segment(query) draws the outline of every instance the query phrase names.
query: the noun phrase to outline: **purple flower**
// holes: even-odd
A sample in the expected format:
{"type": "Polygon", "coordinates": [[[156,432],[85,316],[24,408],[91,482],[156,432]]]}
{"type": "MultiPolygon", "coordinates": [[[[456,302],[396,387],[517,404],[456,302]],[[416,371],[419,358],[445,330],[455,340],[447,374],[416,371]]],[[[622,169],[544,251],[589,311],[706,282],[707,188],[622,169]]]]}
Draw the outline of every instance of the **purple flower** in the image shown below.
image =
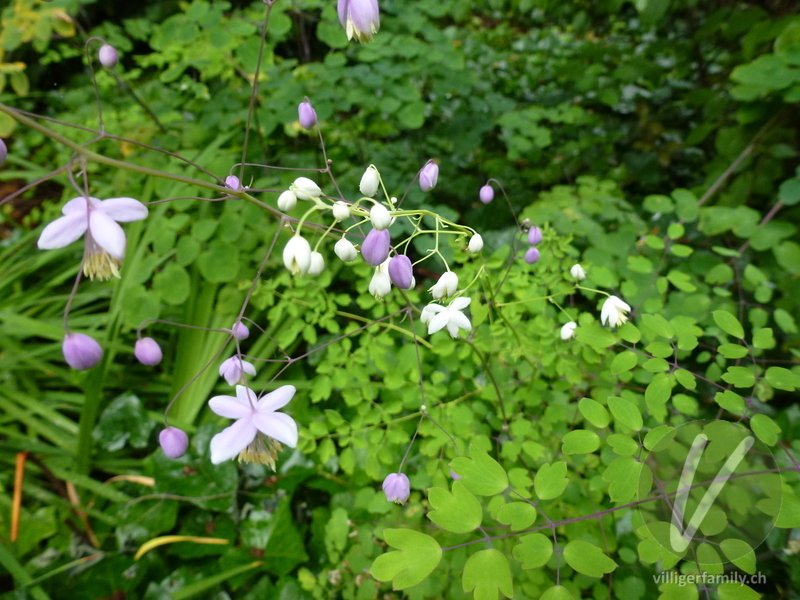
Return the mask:
{"type": "Polygon", "coordinates": [[[413,284],[413,269],[410,259],[405,255],[396,255],[389,261],[388,270],[389,276],[393,284],[399,288],[405,290],[409,289],[413,284]]]}
{"type": "Polygon", "coordinates": [[[540,251],[535,247],[530,247],[526,253],[524,259],[528,264],[534,264],[539,261],[540,257],[540,251]]]}
{"type": "Polygon", "coordinates": [[[362,43],[371,41],[375,33],[380,29],[380,14],[377,0],[338,0],[338,14],[340,22],[346,32],[348,40],[355,39],[362,43]]]}
{"type": "Polygon", "coordinates": [[[540,228],[536,226],[532,226],[528,231],[528,243],[532,246],[538,245],[542,239],[542,233],[540,228]]]}
{"type": "Polygon", "coordinates": [[[243,340],[249,338],[249,328],[242,323],[241,321],[237,321],[231,330],[232,336],[238,340],[243,340]]]}
{"type": "Polygon", "coordinates": [[[159,434],[159,442],[166,456],[173,459],[179,458],[184,455],[188,446],[188,437],[185,432],[175,427],[170,426],[163,430],[159,434]]]}
{"type": "Polygon", "coordinates": [[[62,347],[62,351],[65,359],[69,366],[77,370],[85,370],[93,367],[102,360],[103,351],[99,344],[92,338],[87,335],[78,333],[70,333],[65,336],[62,347]]]}
{"type": "Polygon", "coordinates": [[[410,497],[410,483],[408,478],[405,474],[399,473],[391,473],[384,480],[382,487],[388,501],[400,504],[404,503],[410,497]]]}
{"type": "Polygon", "coordinates": [[[100,63],[106,68],[110,69],[117,65],[118,59],[118,54],[116,50],[112,45],[104,44],[100,49],[98,54],[100,63]]]}
{"type": "Polygon", "coordinates": [[[481,202],[485,204],[492,202],[494,195],[494,191],[491,185],[487,184],[482,187],[481,188],[479,193],[481,202]]]}
{"type": "Polygon", "coordinates": [[[305,129],[311,129],[317,122],[316,112],[307,100],[300,103],[298,107],[298,115],[301,126],[305,129]]]}
{"type": "Polygon", "coordinates": [[[0,166],[1,166],[5,163],[7,156],[7,147],[4,141],[0,138],[0,166]]]}
{"type": "Polygon", "coordinates": [[[423,192],[429,191],[435,187],[438,180],[439,168],[437,164],[431,160],[422,168],[419,174],[419,179],[420,187],[423,192]]]}
{"type": "Polygon", "coordinates": [[[136,342],[134,352],[135,356],[140,363],[150,366],[156,365],[160,363],[163,355],[159,345],[153,338],[148,337],[140,339],[136,342]]]}
{"type": "Polygon", "coordinates": [[[391,238],[388,230],[371,229],[361,247],[361,253],[367,263],[376,267],[382,264],[388,257],[391,238]]]}
{"type": "Polygon", "coordinates": [[[256,372],[255,367],[249,362],[243,360],[238,356],[234,356],[221,363],[219,370],[219,375],[224,378],[229,385],[235,385],[239,383],[244,383],[244,374],[255,376],[256,372]]]}
{"type": "Polygon", "coordinates": [[[238,177],[234,175],[230,175],[226,178],[225,182],[225,186],[235,191],[239,191],[242,189],[240,181],[238,177]]]}

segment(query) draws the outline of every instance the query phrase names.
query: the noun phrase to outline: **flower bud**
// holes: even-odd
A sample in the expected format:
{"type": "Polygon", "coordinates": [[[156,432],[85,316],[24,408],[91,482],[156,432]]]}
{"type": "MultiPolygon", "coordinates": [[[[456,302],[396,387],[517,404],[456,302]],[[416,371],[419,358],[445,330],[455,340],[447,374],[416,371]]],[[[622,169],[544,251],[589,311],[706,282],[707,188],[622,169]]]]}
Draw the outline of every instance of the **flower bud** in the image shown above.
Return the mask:
{"type": "Polygon", "coordinates": [[[342,201],[338,201],[334,203],[332,210],[334,218],[338,221],[343,221],[351,216],[350,207],[346,202],[342,201]]]}
{"type": "Polygon", "coordinates": [[[448,271],[443,274],[435,285],[429,290],[435,299],[445,299],[455,294],[458,287],[458,277],[453,271],[448,271]]]}
{"type": "Polygon", "coordinates": [[[410,495],[410,483],[407,476],[401,473],[391,473],[384,480],[382,487],[388,501],[402,504],[407,501],[410,495]]]}
{"type": "Polygon", "coordinates": [[[163,356],[159,344],[152,338],[148,337],[137,340],[134,350],[134,354],[138,361],[144,365],[153,366],[159,364],[161,361],[163,356]]]}
{"type": "Polygon", "coordinates": [[[369,166],[366,170],[361,179],[359,187],[362,194],[367,197],[372,198],[375,196],[379,187],[379,178],[378,173],[374,166],[369,166]]]}
{"type": "Polygon", "coordinates": [[[238,340],[243,340],[249,338],[249,328],[240,321],[238,321],[232,326],[231,332],[234,338],[238,340]]]}
{"type": "Polygon", "coordinates": [[[570,321],[563,326],[560,331],[560,336],[562,340],[568,340],[574,337],[577,325],[574,321],[570,321]]]}
{"type": "Polygon", "coordinates": [[[255,367],[250,363],[241,359],[239,356],[234,356],[221,363],[219,370],[219,375],[224,378],[229,385],[245,384],[244,374],[255,376],[256,372],[255,367]]]}
{"type": "Polygon", "coordinates": [[[235,191],[239,191],[242,189],[240,181],[238,177],[234,175],[230,175],[226,178],[225,182],[225,186],[235,191]]]}
{"type": "Polygon", "coordinates": [[[410,289],[413,284],[413,269],[410,259],[405,255],[396,255],[390,259],[388,266],[388,273],[392,283],[399,288],[405,290],[410,289]]]}
{"type": "Polygon", "coordinates": [[[420,170],[419,179],[420,187],[423,192],[429,191],[435,187],[438,181],[439,167],[435,162],[430,161],[420,170]]]}
{"type": "Polygon", "coordinates": [[[98,55],[100,63],[106,68],[111,69],[118,63],[118,54],[116,50],[112,45],[104,44],[100,49],[98,55]]]}
{"type": "Polygon", "coordinates": [[[78,333],[70,333],[65,336],[62,347],[62,351],[65,359],[69,366],[77,370],[85,370],[95,366],[102,359],[103,351],[101,347],[94,339],[87,335],[78,333]]]}
{"type": "Polygon", "coordinates": [[[538,262],[540,258],[540,251],[535,247],[530,247],[526,253],[524,259],[528,264],[534,264],[538,262]]]}
{"type": "Polygon", "coordinates": [[[296,205],[297,201],[297,195],[292,191],[289,190],[282,192],[277,201],[277,205],[280,210],[284,212],[288,212],[294,209],[296,205]]]}
{"type": "Polygon", "coordinates": [[[368,234],[361,246],[361,253],[367,263],[376,267],[383,263],[388,257],[391,239],[389,231],[385,230],[372,229],[368,234]]]}
{"type": "Polygon", "coordinates": [[[378,230],[385,230],[391,225],[392,219],[387,208],[380,204],[375,204],[370,211],[370,219],[374,228],[378,230]]]}
{"type": "Polygon", "coordinates": [[[299,177],[290,186],[290,190],[294,192],[298,200],[312,201],[320,197],[322,193],[318,185],[310,179],[305,177],[299,177]]]}
{"type": "Polygon", "coordinates": [[[483,248],[483,242],[481,234],[476,234],[471,237],[468,246],[468,250],[472,253],[479,253],[483,248]]]}
{"type": "Polygon", "coordinates": [[[170,426],[159,433],[159,442],[166,456],[173,459],[179,458],[184,455],[188,447],[188,437],[185,432],[175,427],[170,426]]]}
{"type": "Polygon", "coordinates": [[[487,184],[480,188],[479,194],[481,202],[485,204],[492,202],[494,195],[494,191],[492,185],[487,184]]]}
{"type": "Polygon", "coordinates": [[[532,246],[538,245],[542,239],[542,233],[540,228],[536,226],[532,226],[528,231],[528,243],[532,246]]]}
{"type": "Polygon", "coordinates": [[[350,262],[356,259],[357,255],[357,251],[354,245],[346,239],[342,238],[335,244],[334,249],[335,254],[344,262],[350,262]]]}
{"type": "Polygon", "coordinates": [[[324,258],[321,253],[315,251],[311,253],[311,258],[310,265],[308,270],[308,274],[315,277],[322,273],[324,269],[324,258]]]}
{"type": "Polygon", "coordinates": [[[310,130],[317,122],[317,117],[315,111],[308,100],[300,103],[298,107],[298,116],[301,126],[305,129],[310,130]]]}
{"type": "Polygon", "coordinates": [[[1,166],[5,163],[7,156],[7,147],[4,141],[0,137],[0,166],[1,166]]]}
{"type": "Polygon", "coordinates": [[[379,300],[390,294],[391,290],[391,280],[388,274],[379,267],[376,270],[369,284],[368,290],[370,294],[379,300]]]}
{"type": "Polygon", "coordinates": [[[295,276],[307,273],[310,266],[311,256],[311,249],[307,240],[296,233],[287,243],[284,249],[283,256],[284,263],[287,269],[295,276]]]}
{"type": "Polygon", "coordinates": [[[377,0],[338,0],[337,10],[340,22],[345,30],[348,40],[355,38],[362,44],[371,40],[380,27],[379,9],[377,0]]]}
{"type": "Polygon", "coordinates": [[[577,281],[581,281],[586,278],[586,274],[584,270],[580,264],[576,264],[571,267],[570,272],[571,276],[577,281]]]}

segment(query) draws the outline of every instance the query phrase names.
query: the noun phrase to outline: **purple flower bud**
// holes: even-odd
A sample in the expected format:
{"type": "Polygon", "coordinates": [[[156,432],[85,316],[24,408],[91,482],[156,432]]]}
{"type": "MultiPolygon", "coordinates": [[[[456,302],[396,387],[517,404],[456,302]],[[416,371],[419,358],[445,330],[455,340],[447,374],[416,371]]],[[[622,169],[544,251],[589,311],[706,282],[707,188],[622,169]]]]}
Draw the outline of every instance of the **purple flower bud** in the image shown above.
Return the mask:
{"type": "Polygon", "coordinates": [[[420,172],[419,177],[420,188],[424,192],[430,191],[432,189],[436,186],[438,180],[439,168],[435,162],[429,161],[425,165],[420,172]]]}
{"type": "Polygon", "coordinates": [[[526,253],[524,259],[528,264],[534,264],[539,261],[540,257],[540,251],[535,247],[530,247],[526,253]]]}
{"type": "Polygon", "coordinates": [[[385,479],[382,487],[388,501],[400,504],[404,503],[410,497],[410,483],[408,478],[405,474],[399,473],[390,473],[385,479]]]}
{"type": "Polygon", "coordinates": [[[4,141],[0,138],[0,166],[1,166],[5,163],[7,156],[7,147],[4,141]]]}
{"type": "Polygon", "coordinates": [[[248,327],[244,325],[241,321],[237,321],[234,325],[231,331],[234,337],[238,340],[243,340],[249,338],[249,331],[248,327]]]}
{"type": "Polygon", "coordinates": [[[99,61],[105,68],[112,69],[118,63],[118,54],[116,50],[112,45],[104,44],[99,51],[99,61]]]}
{"type": "Polygon", "coordinates": [[[188,437],[185,432],[175,427],[170,426],[159,433],[159,442],[166,456],[173,459],[179,458],[184,455],[188,446],[188,437]]]}
{"type": "Polygon", "coordinates": [[[533,246],[537,245],[541,242],[542,238],[542,233],[540,228],[536,226],[532,226],[528,231],[528,243],[533,246]]]}
{"type": "Polygon", "coordinates": [[[225,186],[235,191],[239,191],[242,189],[240,181],[238,177],[234,175],[230,175],[226,178],[225,182],[225,186]]]}
{"type": "Polygon", "coordinates": [[[451,469],[450,470],[450,476],[451,476],[453,480],[457,480],[461,479],[461,476],[456,473],[451,469]]]}
{"type": "Polygon", "coordinates": [[[389,261],[388,270],[389,276],[393,284],[400,289],[407,290],[412,286],[413,278],[413,269],[410,259],[405,255],[396,255],[389,261]]]}
{"type": "Polygon", "coordinates": [[[62,347],[62,351],[66,361],[72,369],[85,370],[95,366],[102,359],[103,351],[100,345],[92,338],[87,335],[78,333],[70,333],[65,336],[62,347]]]}
{"type": "Polygon", "coordinates": [[[254,365],[248,362],[243,360],[238,356],[233,356],[225,361],[220,365],[219,372],[220,376],[224,377],[229,385],[244,384],[245,380],[244,373],[255,377],[256,371],[254,365]]]}
{"type": "Polygon", "coordinates": [[[298,107],[298,115],[301,126],[305,129],[311,129],[317,122],[316,112],[307,100],[300,103],[298,107]]]}
{"type": "Polygon", "coordinates": [[[494,191],[491,185],[487,184],[482,187],[481,188],[479,193],[481,202],[485,204],[492,202],[494,195],[494,191]]]}
{"type": "Polygon", "coordinates": [[[337,10],[341,25],[345,30],[348,40],[355,38],[362,44],[371,40],[380,27],[379,8],[377,0],[338,0],[337,10]]]}
{"type": "Polygon", "coordinates": [[[387,258],[389,253],[391,237],[387,229],[382,230],[372,229],[361,246],[361,253],[367,263],[376,267],[382,264],[387,258]]]}
{"type": "Polygon", "coordinates": [[[159,345],[153,338],[147,337],[138,340],[135,345],[134,354],[138,361],[146,365],[153,366],[160,363],[163,355],[159,345]]]}

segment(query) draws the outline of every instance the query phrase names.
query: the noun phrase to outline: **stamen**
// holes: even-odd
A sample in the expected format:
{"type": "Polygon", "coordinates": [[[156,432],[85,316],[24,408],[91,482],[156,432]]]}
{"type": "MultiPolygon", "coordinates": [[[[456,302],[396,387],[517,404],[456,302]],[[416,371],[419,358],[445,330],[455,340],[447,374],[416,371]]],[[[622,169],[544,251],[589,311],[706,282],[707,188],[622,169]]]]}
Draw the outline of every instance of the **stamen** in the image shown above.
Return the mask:
{"type": "Polygon", "coordinates": [[[245,462],[268,465],[275,472],[275,464],[278,454],[282,449],[281,443],[259,432],[251,443],[239,454],[238,458],[239,462],[245,462]]]}

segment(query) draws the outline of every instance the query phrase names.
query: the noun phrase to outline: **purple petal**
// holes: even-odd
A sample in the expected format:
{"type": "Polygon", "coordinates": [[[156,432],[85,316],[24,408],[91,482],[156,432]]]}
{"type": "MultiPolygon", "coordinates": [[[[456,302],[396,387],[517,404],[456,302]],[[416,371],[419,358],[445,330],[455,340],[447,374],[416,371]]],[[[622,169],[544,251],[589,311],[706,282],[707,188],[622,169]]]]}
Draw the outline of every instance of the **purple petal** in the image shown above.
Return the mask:
{"type": "Polygon", "coordinates": [[[87,216],[86,212],[73,212],[65,216],[59,218],[47,225],[41,234],[37,244],[40,249],[52,249],[65,247],[78,239],[85,233],[87,226],[87,216]]]}
{"type": "Polygon", "coordinates": [[[253,413],[253,410],[248,402],[233,396],[220,395],[213,397],[209,400],[209,406],[213,412],[222,417],[233,419],[242,419],[253,413]]]}
{"type": "Polygon", "coordinates": [[[346,28],[347,15],[349,8],[350,0],[338,0],[337,10],[340,22],[343,28],[346,28]]]}
{"type": "Polygon", "coordinates": [[[256,427],[251,418],[245,418],[237,421],[212,438],[210,445],[211,457],[212,464],[218,464],[236,456],[250,444],[254,439],[257,433],[256,427]]]}
{"type": "MultiPolygon", "coordinates": [[[[87,213],[87,199],[84,197],[79,197],[69,200],[62,208],[62,214],[66,215],[82,211],[87,213]]],[[[94,206],[101,201],[96,198],[90,197],[89,202],[94,206]]]]}
{"type": "Polygon", "coordinates": [[[291,385],[285,385],[262,397],[259,401],[256,408],[257,412],[262,414],[275,411],[286,405],[293,397],[296,392],[296,388],[291,385]]]}
{"type": "Polygon", "coordinates": [[[118,222],[130,222],[145,219],[148,214],[148,208],[138,200],[122,197],[120,198],[113,198],[100,202],[98,210],[118,222]]]}
{"type": "Polygon", "coordinates": [[[357,29],[365,33],[370,34],[378,29],[379,25],[379,8],[376,0],[351,0],[349,3],[349,15],[357,29]]]}
{"type": "Polygon", "coordinates": [[[90,213],[89,220],[89,230],[94,241],[110,255],[114,258],[119,260],[123,260],[126,244],[125,235],[122,229],[111,217],[100,211],[95,210],[90,213]]]}
{"type": "Polygon", "coordinates": [[[298,440],[298,431],[296,422],[289,416],[283,413],[271,413],[267,414],[255,414],[252,420],[258,430],[270,437],[292,448],[296,447],[298,440]]]}

